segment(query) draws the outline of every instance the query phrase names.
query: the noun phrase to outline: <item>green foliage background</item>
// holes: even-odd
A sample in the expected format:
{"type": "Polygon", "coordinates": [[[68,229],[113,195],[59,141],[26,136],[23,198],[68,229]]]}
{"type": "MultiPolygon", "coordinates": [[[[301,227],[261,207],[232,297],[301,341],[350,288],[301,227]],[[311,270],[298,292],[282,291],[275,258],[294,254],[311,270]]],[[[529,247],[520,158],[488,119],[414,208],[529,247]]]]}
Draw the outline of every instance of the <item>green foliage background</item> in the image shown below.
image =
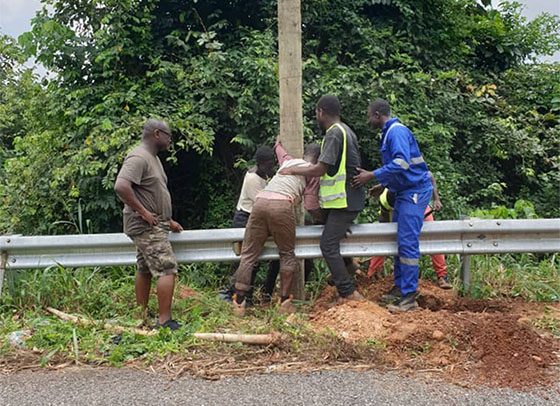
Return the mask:
{"type": "MultiPolygon", "coordinates": [[[[174,203],[174,216],[188,228],[228,227],[243,174],[238,164],[250,159],[257,145],[272,142],[278,129],[276,1],[158,0],[43,0],[46,8],[35,16],[31,30],[16,41],[6,36],[0,38],[0,199],[0,231],[33,234],[120,231],[121,207],[111,188],[125,153],[138,141],[143,120],[156,115],[170,121],[176,142],[166,162],[174,203]],[[40,80],[21,64],[31,55],[53,73],[40,80]]],[[[336,93],[342,101],[345,121],[354,128],[360,139],[366,168],[378,166],[377,137],[366,125],[367,102],[378,96],[390,100],[396,115],[414,130],[431,170],[436,174],[445,204],[444,218],[456,218],[473,210],[512,205],[522,199],[532,202],[538,216],[560,216],[560,65],[535,63],[532,59],[535,54],[549,54],[560,48],[558,17],[543,15],[530,22],[521,17],[519,5],[504,3],[499,10],[491,9],[488,1],[458,0],[307,0],[302,2],[303,34],[305,136],[308,141],[320,138],[314,122],[314,104],[323,93],[336,93]]]]}

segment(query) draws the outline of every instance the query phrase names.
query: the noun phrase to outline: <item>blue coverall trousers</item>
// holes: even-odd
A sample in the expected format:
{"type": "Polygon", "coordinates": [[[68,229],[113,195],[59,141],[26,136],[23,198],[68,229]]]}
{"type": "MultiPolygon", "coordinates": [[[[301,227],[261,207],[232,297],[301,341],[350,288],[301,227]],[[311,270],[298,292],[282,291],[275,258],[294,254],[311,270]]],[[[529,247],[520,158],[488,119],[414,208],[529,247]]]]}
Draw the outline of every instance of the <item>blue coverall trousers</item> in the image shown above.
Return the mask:
{"type": "Polygon", "coordinates": [[[424,212],[431,199],[433,189],[429,189],[421,192],[401,192],[397,193],[393,214],[393,222],[397,223],[397,232],[398,254],[394,261],[394,281],[396,286],[400,289],[402,296],[416,292],[418,286],[420,250],[419,249],[419,237],[424,221],[424,212]]]}

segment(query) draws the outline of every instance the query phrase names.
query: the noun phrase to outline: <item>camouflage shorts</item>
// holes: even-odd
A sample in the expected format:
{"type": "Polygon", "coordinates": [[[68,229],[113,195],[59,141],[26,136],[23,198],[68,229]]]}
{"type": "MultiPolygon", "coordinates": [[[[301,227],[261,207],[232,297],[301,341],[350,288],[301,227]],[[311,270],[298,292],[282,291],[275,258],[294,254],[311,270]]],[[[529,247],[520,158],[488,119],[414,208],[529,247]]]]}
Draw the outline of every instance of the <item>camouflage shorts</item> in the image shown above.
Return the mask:
{"type": "Polygon", "coordinates": [[[177,274],[177,262],[168,238],[169,232],[169,222],[161,222],[150,230],[146,231],[141,234],[131,237],[137,249],[137,269],[139,273],[150,273],[154,277],[159,277],[164,275],[177,274]]]}

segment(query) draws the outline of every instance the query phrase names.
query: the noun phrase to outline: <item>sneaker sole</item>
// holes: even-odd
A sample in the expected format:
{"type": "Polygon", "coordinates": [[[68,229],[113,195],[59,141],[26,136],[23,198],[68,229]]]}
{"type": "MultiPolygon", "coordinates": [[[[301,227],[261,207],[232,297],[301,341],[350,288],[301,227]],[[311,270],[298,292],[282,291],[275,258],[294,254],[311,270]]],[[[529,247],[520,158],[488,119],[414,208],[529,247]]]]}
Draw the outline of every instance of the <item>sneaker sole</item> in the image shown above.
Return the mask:
{"type": "Polygon", "coordinates": [[[419,305],[417,304],[414,306],[412,306],[408,308],[404,309],[397,306],[391,305],[387,306],[387,310],[392,313],[403,313],[411,311],[416,311],[420,309],[419,305]]]}
{"type": "Polygon", "coordinates": [[[392,305],[396,303],[401,299],[399,298],[395,298],[390,300],[388,299],[380,299],[378,303],[383,306],[385,306],[392,305]]]}

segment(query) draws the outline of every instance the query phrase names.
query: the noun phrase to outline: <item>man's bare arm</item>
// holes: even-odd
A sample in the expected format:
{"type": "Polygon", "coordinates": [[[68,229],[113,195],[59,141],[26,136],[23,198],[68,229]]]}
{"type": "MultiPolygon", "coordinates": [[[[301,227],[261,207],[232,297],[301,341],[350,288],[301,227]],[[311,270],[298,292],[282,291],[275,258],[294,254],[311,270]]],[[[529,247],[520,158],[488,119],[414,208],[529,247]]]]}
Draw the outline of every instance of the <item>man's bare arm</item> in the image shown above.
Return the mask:
{"type": "Polygon", "coordinates": [[[439,192],[437,187],[437,183],[434,176],[433,176],[432,172],[429,172],[430,177],[433,188],[433,195],[432,195],[434,202],[434,210],[436,211],[440,211],[443,207],[440,197],[439,192]]]}
{"type": "Polygon", "coordinates": [[[299,175],[311,177],[318,177],[322,176],[326,173],[328,168],[326,164],[322,162],[319,162],[316,164],[305,167],[292,167],[284,168],[278,172],[282,175],[299,175]]]}
{"type": "Polygon", "coordinates": [[[155,215],[151,213],[143,206],[134,193],[132,186],[132,183],[128,180],[121,178],[117,178],[115,184],[114,189],[118,197],[126,204],[139,214],[144,221],[151,225],[156,225],[158,221],[155,215]]]}

